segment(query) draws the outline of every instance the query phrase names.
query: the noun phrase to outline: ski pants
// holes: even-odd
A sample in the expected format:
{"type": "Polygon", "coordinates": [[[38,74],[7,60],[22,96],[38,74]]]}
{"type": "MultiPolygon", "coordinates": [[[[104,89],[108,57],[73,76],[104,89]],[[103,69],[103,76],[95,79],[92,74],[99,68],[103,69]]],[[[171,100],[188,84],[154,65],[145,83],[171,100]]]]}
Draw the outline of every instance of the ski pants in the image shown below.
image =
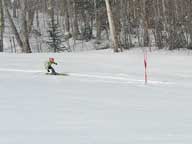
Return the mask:
{"type": "Polygon", "coordinates": [[[53,67],[51,66],[48,67],[48,71],[49,73],[50,69],[52,74],[56,75],[56,73],[53,67]]]}

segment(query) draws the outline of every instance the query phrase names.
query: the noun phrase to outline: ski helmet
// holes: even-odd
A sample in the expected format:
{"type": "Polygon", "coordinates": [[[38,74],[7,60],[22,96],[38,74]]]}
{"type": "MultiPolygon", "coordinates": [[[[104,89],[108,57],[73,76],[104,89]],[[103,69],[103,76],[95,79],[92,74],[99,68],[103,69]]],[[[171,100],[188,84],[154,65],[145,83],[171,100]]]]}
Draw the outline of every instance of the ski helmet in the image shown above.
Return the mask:
{"type": "Polygon", "coordinates": [[[51,62],[54,62],[54,58],[49,58],[50,63],[51,62]]]}

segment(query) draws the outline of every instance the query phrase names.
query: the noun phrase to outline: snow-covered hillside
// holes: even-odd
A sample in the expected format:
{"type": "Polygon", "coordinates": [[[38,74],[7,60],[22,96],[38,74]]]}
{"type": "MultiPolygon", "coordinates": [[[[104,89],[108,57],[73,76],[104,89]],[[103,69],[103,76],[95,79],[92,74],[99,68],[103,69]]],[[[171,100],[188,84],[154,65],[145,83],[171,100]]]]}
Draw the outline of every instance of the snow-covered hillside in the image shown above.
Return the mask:
{"type": "Polygon", "coordinates": [[[162,52],[158,52],[148,53],[148,68],[149,83],[145,86],[144,81],[143,53],[139,52],[131,51],[127,53],[119,53],[115,54],[108,51],[91,52],[50,54],[10,54],[4,53],[0,54],[1,67],[0,72],[0,143],[3,144],[98,144],[192,144],[192,117],[191,113],[192,105],[192,69],[191,64],[192,58],[191,54],[179,53],[170,54],[162,52]],[[55,58],[59,65],[55,67],[58,72],[66,72],[70,76],[51,76],[45,75],[43,67],[44,63],[50,56],[55,58]]]}

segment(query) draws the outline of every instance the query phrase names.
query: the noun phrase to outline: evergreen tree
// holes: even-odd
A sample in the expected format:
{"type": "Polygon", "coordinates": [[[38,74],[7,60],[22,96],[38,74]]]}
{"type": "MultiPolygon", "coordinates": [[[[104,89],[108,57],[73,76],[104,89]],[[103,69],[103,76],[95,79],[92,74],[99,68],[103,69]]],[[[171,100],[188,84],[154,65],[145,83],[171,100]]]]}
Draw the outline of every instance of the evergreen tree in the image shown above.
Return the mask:
{"type": "Polygon", "coordinates": [[[66,47],[62,45],[64,41],[64,35],[62,33],[58,23],[54,18],[51,18],[48,22],[48,34],[49,38],[47,42],[47,43],[49,46],[50,51],[52,51],[56,52],[60,51],[66,47]]]}
{"type": "Polygon", "coordinates": [[[48,23],[48,27],[49,41],[48,39],[47,43],[49,46],[50,51],[59,52],[59,51],[63,51],[67,50],[68,52],[71,51],[70,48],[64,46],[66,45],[63,44],[65,40],[64,35],[62,32],[62,30],[57,19],[55,17],[55,4],[54,6],[55,1],[53,0],[49,0],[48,3],[48,12],[50,19],[49,17],[48,23]]]}

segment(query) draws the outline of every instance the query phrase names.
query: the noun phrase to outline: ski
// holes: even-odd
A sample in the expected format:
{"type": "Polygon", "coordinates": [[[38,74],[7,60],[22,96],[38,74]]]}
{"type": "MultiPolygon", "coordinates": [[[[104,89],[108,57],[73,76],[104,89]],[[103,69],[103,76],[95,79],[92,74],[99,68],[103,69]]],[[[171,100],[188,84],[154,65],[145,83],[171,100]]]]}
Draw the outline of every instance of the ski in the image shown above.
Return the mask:
{"type": "Polygon", "coordinates": [[[58,73],[54,74],[50,73],[46,73],[46,75],[50,75],[61,76],[68,76],[70,74],[64,73],[58,73]]]}

